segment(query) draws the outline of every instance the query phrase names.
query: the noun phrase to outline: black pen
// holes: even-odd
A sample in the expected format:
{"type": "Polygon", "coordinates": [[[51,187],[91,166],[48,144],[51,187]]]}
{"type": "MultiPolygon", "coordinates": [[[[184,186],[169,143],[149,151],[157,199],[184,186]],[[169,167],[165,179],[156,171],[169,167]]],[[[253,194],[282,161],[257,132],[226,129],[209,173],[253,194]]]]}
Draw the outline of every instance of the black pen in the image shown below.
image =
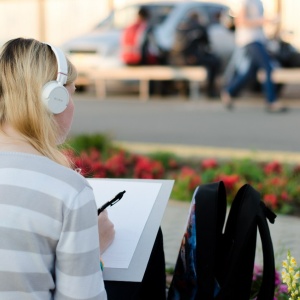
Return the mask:
{"type": "Polygon", "coordinates": [[[107,202],[102,206],[98,209],[98,215],[109,206],[112,206],[122,199],[123,196],[126,191],[125,190],[119,193],[111,200],[107,202]]]}

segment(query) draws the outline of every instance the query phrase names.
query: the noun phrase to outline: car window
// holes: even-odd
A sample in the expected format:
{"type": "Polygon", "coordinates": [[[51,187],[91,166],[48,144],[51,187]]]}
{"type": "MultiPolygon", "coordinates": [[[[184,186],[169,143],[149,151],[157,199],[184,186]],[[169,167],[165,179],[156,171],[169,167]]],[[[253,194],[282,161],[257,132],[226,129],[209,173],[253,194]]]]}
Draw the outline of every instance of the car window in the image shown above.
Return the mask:
{"type": "Polygon", "coordinates": [[[224,6],[219,6],[215,5],[211,6],[206,6],[205,4],[205,10],[206,10],[210,20],[209,21],[210,24],[220,23],[220,19],[223,12],[227,10],[228,10],[228,8],[224,6]]]}
{"type": "Polygon", "coordinates": [[[203,5],[199,6],[196,6],[191,8],[187,11],[183,17],[182,21],[185,22],[188,18],[192,11],[198,13],[201,18],[203,24],[209,25],[217,23],[220,23],[220,19],[221,13],[226,9],[225,5],[224,7],[220,5],[203,5]]]}
{"type": "Polygon", "coordinates": [[[186,22],[189,18],[192,12],[193,13],[197,13],[199,16],[203,25],[205,25],[209,24],[210,19],[208,15],[207,16],[207,12],[204,7],[197,6],[192,8],[191,8],[188,10],[187,10],[182,19],[180,23],[186,23],[186,22]]]}
{"type": "Polygon", "coordinates": [[[174,7],[174,5],[170,4],[166,4],[168,5],[162,5],[154,6],[156,5],[148,6],[149,12],[150,10],[151,22],[154,26],[155,25],[161,24],[166,18],[170,12],[174,7]]]}
{"type": "MultiPolygon", "coordinates": [[[[98,24],[96,28],[104,28],[123,29],[129,26],[136,18],[138,11],[141,6],[139,5],[132,5],[119,9],[115,10],[107,17],[98,24]]],[[[164,5],[144,5],[149,10],[152,24],[155,25],[159,24],[164,21],[169,12],[171,11],[174,6],[173,4],[168,4],[164,5]]]]}

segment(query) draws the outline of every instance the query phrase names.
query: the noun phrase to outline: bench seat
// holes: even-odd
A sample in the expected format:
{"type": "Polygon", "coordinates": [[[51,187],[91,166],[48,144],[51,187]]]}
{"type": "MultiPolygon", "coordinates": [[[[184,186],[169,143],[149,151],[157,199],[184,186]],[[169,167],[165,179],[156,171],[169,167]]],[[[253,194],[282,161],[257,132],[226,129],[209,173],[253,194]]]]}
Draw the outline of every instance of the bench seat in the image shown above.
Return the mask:
{"type": "MultiPolygon", "coordinates": [[[[272,78],[275,83],[292,84],[300,84],[300,68],[277,68],[273,70],[272,74],[272,78]]],[[[258,74],[258,80],[261,82],[263,82],[265,77],[264,71],[260,71],[258,74]]]]}
{"type": "Polygon", "coordinates": [[[139,81],[139,95],[141,100],[145,101],[149,99],[149,80],[188,80],[190,85],[190,99],[199,99],[199,89],[200,83],[205,81],[207,76],[207,72],[205,68],[200,66],[184,67],[162,66],[119,66],[121,67],[105,68],[98,69],[94,76],[95,80],[96,94],[99,99],[103,99],[107,97],[106,82],[110,80],[135,80],[139,81]]]}

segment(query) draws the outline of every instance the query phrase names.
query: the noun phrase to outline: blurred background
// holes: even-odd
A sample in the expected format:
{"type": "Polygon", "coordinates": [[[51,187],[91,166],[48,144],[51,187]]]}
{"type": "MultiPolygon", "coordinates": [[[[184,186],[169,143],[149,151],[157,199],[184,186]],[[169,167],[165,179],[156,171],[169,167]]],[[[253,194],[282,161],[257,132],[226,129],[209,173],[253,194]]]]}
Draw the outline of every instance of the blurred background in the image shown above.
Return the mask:
{"type": "MultiPolygon", "coordinates": [[[[84,90],[93,84],[95,68],[110,68],[124,64],[120,57],[120,43],[122,31],[134,20],[141,5],[147,5],[152,17],[151,21],[154,28],[154,36],[159,50],[168,53],[174,44],[176,28],[181,21],[194,9],[204,16],[208,31],[212,52],[221,59],[221,70],[224,70],[234,50],[234,9],[240,0],[212,0],[208,1],[168,0],[160,1],[152,0],[0,0],[0,10],[1,14],[0,23],[1,28],[0,45],[10,39],[17,37],[30,37],[53,44],[62,48],[76,66],[79,74],[76,84],[79,90],[84,90]]],[[[268,50],[274,59],[275,65],[286,67],[300,67],[300,30],[298,12],[300,8],[300,1],[290,0],[262,0],[265,7],[265,16],[270,17],[279,16],[280,22],[264,28],[269,39],[268,50]]],[[[112,82],[115,91],[120,84],[123,90],[124,83],[119,82],[112,82]]],[[[129,87],[128,81],[125,87],[129,87]]]]}
{"type": "MultiPolygon", "coordinates": [[[[70,39],[85,33],[98,25],[102,19],[106,17],[113,8],[120,8],[128,4],[137,3],[150,2],[143,0],[46,0],[0,0],[0,9],[1,15],[0,22],[1,30],[0,43],[17,36],[32,37],[59,45],[70,39]]],[[[300,46],[300,23],[298,15],[300,8],[300,1],[290,0],[263,0],[266,10],[267,15],[281,14],[280,30],[289,33],[289,39],[299,50],[300,46]]],[[[222,3],[231,7],[240,0],[212,0],[208,2],[215,2],[222,3]]],[[[165,0],[163,2],[177,2],[165,0]]],[[[153,0],[152,2],[162,2],[153,0]]],[[[176,1],[179,2],[188,2],[186,1],[176,1]]]]}

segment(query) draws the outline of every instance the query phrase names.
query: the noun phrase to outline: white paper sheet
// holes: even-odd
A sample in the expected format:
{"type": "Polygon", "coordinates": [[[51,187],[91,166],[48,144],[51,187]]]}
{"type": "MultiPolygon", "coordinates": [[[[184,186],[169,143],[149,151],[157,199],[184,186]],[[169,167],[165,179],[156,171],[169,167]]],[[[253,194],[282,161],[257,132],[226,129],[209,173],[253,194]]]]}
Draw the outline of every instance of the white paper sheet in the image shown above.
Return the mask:
{"type": "Polygon", "coordinates": [[[102,257],[105,262],[105,268],[128,268],[144,228],[162,185],[161,183],[153,182],[131,182],[114,180],[116,181],[101,179],[102,180],[92,179],[87,179],[93,188],[98,208],[106,202],[112,199],[115,195],[124,190],[127,190],[122,199],[113,206],[109,207],[107,210],[110,218],[114,224],[116,233],[115,239],[110,247],[103,253],[102,257]]]}

